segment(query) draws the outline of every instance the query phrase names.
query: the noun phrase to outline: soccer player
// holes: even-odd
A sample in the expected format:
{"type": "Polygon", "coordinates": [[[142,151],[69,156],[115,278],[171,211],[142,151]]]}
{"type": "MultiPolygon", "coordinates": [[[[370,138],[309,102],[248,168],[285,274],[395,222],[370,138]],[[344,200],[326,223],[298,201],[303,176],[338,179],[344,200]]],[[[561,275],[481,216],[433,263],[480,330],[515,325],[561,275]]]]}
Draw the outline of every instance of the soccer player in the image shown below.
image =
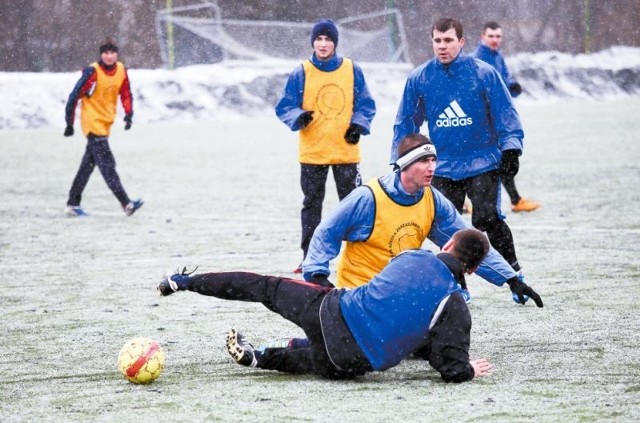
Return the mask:
{"type": "Polygon", "coordinates": [[[164,276],[157,289],[163,296],[186,290],[223,299],[261,303],[269,309],[302,328],[309,340],[305,345],[270,348],[263,350],[254,349],[241,333],[233,329],[227,337],[227,349],[237,363],[242,365],[297,374],[311,373],[334,379],[351,378],[370,372],[388,370],[417,350],[441,375],[445,382],[462,382],[491,374],[492,365],[485,359],[469,360],[471,316],[458,287],[465,273],[472,273],[489,251],[489,242],[484,234],[472,227],[456,233],[437,256],[427,250],[409,250],[397,256],[367,284],[351,290],[330,288],[291,279],[240,272],[212,273],[190,275],[183,272],[164,276]]]}
{"type": "MultiPolygon", "coordinates": [[[[516,97],[521,94],[522,88],[520,84],[512,78],[502,54],[501,47],[503,39],[503,33],[502,29],[498,23],[492,21],[484,24],[479,43],[476,49],[473,53],[473,56],[487,63],[492,66],[498,71],[506,85],[512,97],[516,97]]],[[[501,181],[507,192],[510,198],[512,211],[517,212],[528,212],[536,210],[540,207],[539,203],[529,200],[520,196],[515,183],[515,173],[518,169],[517,168],[501,175],[501,181]]]]}
{"type": "Polygon", "coordinates": [[[74,135],[74,123],[76,104],[81,102],[81,126],[84,134],[87,138],[87,146],[79,168],[70,189],[65,213],[71,217],[83,216],[87,214],[80,205],[83,192],[94,168],[98,167],[107,185],[119,202],[126,215],[130,216],[144,204],[142,199],[130,200],[115,169],[115,160],[108,142],[111,127],[115,119],[117,100],[119,95],[125,112],[125,130],[129,130],[132,124],[133,108],[131,91],[126,68],[118,59],[118,47],[112,39],[108,38],[99,46],[100,60],[84,68],[81,77],[70,94],[65,109],[66,128],[64,132],[65,138],[74,135]]]}
{"type": "Polygon", "coordinates": [[[462,24],[453,18],[440,18],[432,27],[432,45],[436,57],[413,70],[408,77],[396,117],[391,154],[392,163],[398,158],[398,144],[409,134],[419,132],[421,126],[426,120],[430,137],[438,150],[438,164],[432,184],[461,211],[466,194],[472,203],[472,225],[486,233],[492,245],[524,280],[516,253],[512,234],[500,209],[500,174],[516,174],[519,164],[519,157],[522,153],[524,135],[518,114],[512,103],[510,94],[497,71],[489,65],[462,52],[464,41],[462,24]]]}
{"type": "MultiPolygon", "coordinates": [[[[399,144],[399,155],[393,172],[357,188],[348,196],[323,220],[314,233],[307,256],[303,263],[303,277],[307,280],[326,286],[332,286],[329,280],[329,262],[338,256],[344,241],[344,250],[337,267],[335,286],[351,288],[365,284],[381,271],[390,259],[406,249],[419,248],[427,238],[441,248],[455,232],[468,226],[448,199],[430,185],[436,169],[437,152],[435,147],[427,137],[421,134],[410,134],[399,144]]],[[[507,282],[513,292],[524,290],[527,295],[535,292],[521,282],[513,269],[496,250],[491,249],[478,270],[478,274],[490,282],[500,286],[507,282]]],[[[472,300],[466,286],[462,286],[462,293],[467,303],[472,300]]]]}
{"type": "MultiPolygon", "coordinates": [[[[376,110],[374,101],[369,92],[361,68],[350,59],[342,57],[336,53],[339,37],[338,29],[333,21],[325,19],[316,22],[311,33],[311,43],[313,54],[290,74],[282,95],[276,106],[276,116],[293,131],[299,131],[299,161],[301,165],[300,182],[304,197],[301,213],[301,248],[306,258],[310,240],[316,227],[320,223],[328,169],[332,169],[339,199],[346,197],[352,190],[361,185],[359,165],[361,158],[359,143],[360,136],[369,134],[370,126],[376,110]]],[[[293,273],[302,273],[299,265],[293,273]]]]}

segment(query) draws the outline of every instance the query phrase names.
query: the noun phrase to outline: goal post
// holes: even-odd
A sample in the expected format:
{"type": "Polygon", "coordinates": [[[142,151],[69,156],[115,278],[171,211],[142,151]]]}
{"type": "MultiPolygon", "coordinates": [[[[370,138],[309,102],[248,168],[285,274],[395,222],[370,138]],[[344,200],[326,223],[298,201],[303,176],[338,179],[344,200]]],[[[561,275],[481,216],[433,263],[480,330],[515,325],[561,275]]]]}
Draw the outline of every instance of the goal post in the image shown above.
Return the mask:
{"type": "MultiPolygon", "coordinates": [[[[175,60],[175,66],[205,63],[214,63],[224,60],[290,59],[301,59],[307,57],[311,50],[309,37],[314,23],[302,22],[222,19],[221,11],[217,3],[204,3],[195,5],[159,10],[156,15],[156,29],[163,62],[166,68],[175,60]]],[[[338,50],[340,54],[361,62],[411,63],[407,41],[401,14],[397,9],[387,9],[336,20],[340,35],[338,50]]]]}

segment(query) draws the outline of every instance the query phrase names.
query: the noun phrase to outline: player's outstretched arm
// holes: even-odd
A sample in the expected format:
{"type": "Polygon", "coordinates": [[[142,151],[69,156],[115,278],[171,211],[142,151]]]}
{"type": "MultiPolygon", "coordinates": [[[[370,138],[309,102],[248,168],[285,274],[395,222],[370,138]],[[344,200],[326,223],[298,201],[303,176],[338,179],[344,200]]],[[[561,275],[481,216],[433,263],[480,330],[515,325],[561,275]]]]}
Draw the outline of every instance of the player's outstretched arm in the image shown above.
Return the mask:
{"type": "Polygon", "coordinates": [[[493,365],[483,358],[481,359],[471,360],[470,363],[474,370],[474,377],[488,376],[492,373],[493,365]]]}
{"type": "Polygon", "coordinates": [[[525,283],[517,276],[506,281],[514,295],[515,295],[514,299],[517,298],[520,303],[524,305],[527,301],[527,297],[531,298],[535,303],[537,307],[542,308],[543,306],[543,302],[539,294],[538,294],[529,286],[525,283]]]}

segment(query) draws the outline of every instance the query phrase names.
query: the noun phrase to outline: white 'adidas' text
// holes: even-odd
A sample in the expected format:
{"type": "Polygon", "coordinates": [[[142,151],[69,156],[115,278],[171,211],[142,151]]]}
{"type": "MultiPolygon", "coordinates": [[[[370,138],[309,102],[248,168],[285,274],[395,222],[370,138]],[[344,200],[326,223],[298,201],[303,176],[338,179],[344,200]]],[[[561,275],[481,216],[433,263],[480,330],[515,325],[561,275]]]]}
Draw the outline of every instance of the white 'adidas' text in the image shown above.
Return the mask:
{"type": "Polygon", "coordinates": [[[473,122],[472,118],[467,116],[465,112],[462,109],[457,101],[453,100],[438,117],[436,121],[436,127],[455,127],[471,125],[473,122]]]}

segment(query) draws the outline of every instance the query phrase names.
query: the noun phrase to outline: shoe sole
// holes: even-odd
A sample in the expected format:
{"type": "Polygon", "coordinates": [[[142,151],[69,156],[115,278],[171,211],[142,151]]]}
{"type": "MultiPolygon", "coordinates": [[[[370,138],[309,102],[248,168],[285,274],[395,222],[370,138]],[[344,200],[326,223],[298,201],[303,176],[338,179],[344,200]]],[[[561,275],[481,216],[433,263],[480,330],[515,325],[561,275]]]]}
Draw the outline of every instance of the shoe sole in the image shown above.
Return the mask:
{"type": "Polygon", "coordinates": [[[141,208],[144,203],[142,203],[137,207],[130,211],[130,212],[125,210],[125,214],[128,216],[132,216],[137,210],[141,208]]]}
{"type": "MultiPolygon", "coordinates": [[[[252,363],[243,363],[242,361],[245,357],[246,350],[241,346],[238,340],[238,332],[233,328],[229,333],[227,337],[226,347],[228,352],[236,362],[241,365],[249,367],[252,363]]],[[[251,361],[253,362],[253,358],[251,361]]]]}
{"type": "Polygon", "coordinates": [[[65,215],[69,217],[84,217],[88,216],[88,213],[84,212],[80,213],[78,213],[74,211],[65,211],[65,215]]]}
{"type": "Polygon", "coordinates": [[[227,339],[226,346],[229,353],[234,359],[239,364],[244,355],[244,349],[238,344],[237,339],[237,333],[234,329],[228,334],[227,339]]]}
{"type": "Polygon", "coordinates": [[[512,207],[512,211],[516,213],[527,212],[531,212],[536,210],[540,208],[541,207],[534,207],[536,208],[524,209],[513,209],[512,207]]]}

